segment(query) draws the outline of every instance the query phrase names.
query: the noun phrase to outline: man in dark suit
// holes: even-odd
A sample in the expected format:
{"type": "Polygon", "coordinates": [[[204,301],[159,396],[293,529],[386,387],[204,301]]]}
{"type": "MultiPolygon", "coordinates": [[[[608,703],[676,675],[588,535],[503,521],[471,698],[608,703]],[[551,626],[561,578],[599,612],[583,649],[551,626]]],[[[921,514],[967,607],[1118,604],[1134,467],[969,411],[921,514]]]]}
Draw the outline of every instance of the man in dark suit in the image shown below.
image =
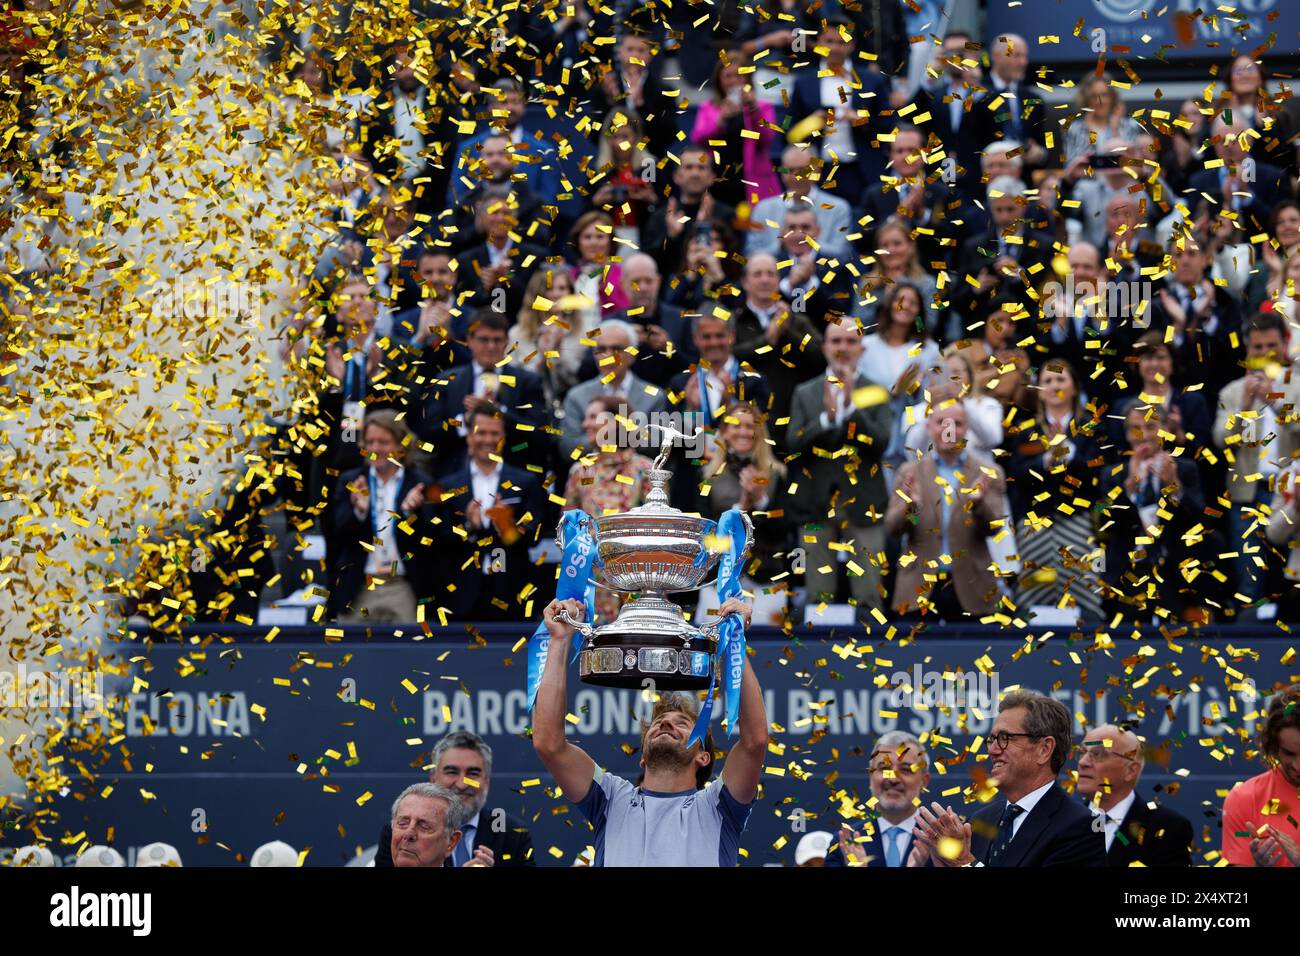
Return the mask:
{"type": "Polygon", "coordinates": [[[467,335],[472,362],[451,369],[426,383],[425,393],[417,404],[417,414],[413,428],[422,440],[434,446],[433,472],[439,475],[464,466],[468,430],[466,417],[474,408],[491,404],[501,409],[509,435],[506,455],[513,465],[544,462],[549,437],[542,430],[549,419],[541,379],[535,374],[514,363],[502,364],[508,340],[508,322],[505,316],[484,308],[476,314],[467,335]],[[517,452],[512,450],[522,443],[528,446],[517,452]]]}
{"type": "Polygon", "coordinates": [[[1111,725],[1102,725],[1085,735],[1077,760],[1078,776],[1076,791],[1104,826],[1108,866],[1125,867],[1137,864],[1147,867],[1190,867],[1194,834],[1190,821],[1173,810],[1142,800],[1136,789],[1144,764],[1141,743],[1133,732],[1111,725]]]}
{"type": "Polygon", "coordinates": [[[1053,241],[1050,235],[1034,230],[1029,224],[1029,211],[1023,183],[1006,175],[989,183],[987,205],[994,224],[991,232],[968,239],[961,247],[958,273],[976,279],[977,287],[965,281],[957,283],[952,295],[952,308],[960,314],[967,315],[985,310],[997,296],[1024,295],[1027,288],[1037,286],[1050,274],[1048,269],[1053,253],[1053,241]]]}
{"type": "Polygon", "coordinates": [[[508,205],[526,244],[549,246],[556,207],[543,205],[554,200],[542,198],[548,194],[538,193],[518,172],[512,145],[507,133],[492,132],[477,140],[467,155],[468,164],[465,177],[474,186],[467,191],[463,188],[451,216],[438,219],[443,228],[443,240],[452,252],[461,252],[482,242],[485,237],[478,230],[479,219],[478,212],[479,200],[488,190],[507,191],[510,195],[508,205]]]}
{"type": "MultiPolygon", "coordinates": [[[[637,353],[630,370],[638,379],[658,387],[664,387],[670,379],[698,359],[693,340],[690,323],[679,307],[660,300],[662,277],[655,259],[646,253],[638,252],[630,255],[623,261],[621,284],[629,303],[626,311],[614,313],[609,319],[621,319],[634,327],[638,334],[636,342],[637,353]]],[[[601,371],[592,352],[588,352],[579,368],[579,380],[585,381],[597,376],[601,371]]]]}
{"type": "MultiPolygon", "coordinates": [[[[434,766],[429,780],[457,795],[462,811],[461,838],[446,862],[445,866],[534,866],[531,838],[523,823],[500,808],[487,806],[491,782],[492,750],[484,739],[473,733],[458,730],[447,735],[436,744],[432,754],[434,766]]],[[[382,829],[375,860],[375,867],[392,867],[393,863],[390,848],[393,827],[387,823],[382,829]]]]}
{"type": "MultiPolygon", "coordinates": [[[[765,410],[769,417],[769,430],[779,447],[784,443],[785,426],[779,422],[787,418],[795,387],[824,370],[825,361],[821,352],[821,334],[810,316],[816,307],[818,286],[800,290],[787,286],[794,294],[788,299],[782,295],[782,281],[776,257],[766,253],[758,253],[747,260],[741,284],[743,296],[734,317],[737,338],[735,352],[738,359],[752,367],[763,379],[770,393],[770,404],[765,410]]],[[[795,215],[815,229],[815,219],[810,211],[798,210],[795,215]]],[[[797,263],[796,269],[807,263],[806,255],[797,263]]]]}
{"type": "Polygon", "coordinates": [[[845,318],[828,325],[821,343],[827,371],[795,389],[785,445],[800,458],[791,462],[791,481],[800,484],[799,495],[791,496],[788,516],[800,529],[799,540],[807,550],[806,577],[809,604],[834,600],[838,584],[838,555],[831,551],[832,542],[851,546],[850,588],[860,620],[870,620],[870,610],[881,609],[880,570],[874,556],[885,549],[885,534],[882,524],[888,498],[880,461],[891,432],[890,405],[886,391],[856,371],[863,351],[861,331],[853,320],[845,318]]]}
{"type": "Polygon", "coordinates": [[[990,47],[991,69],[988,91],[976,103],[968,120],[972,125],[971,134],[976,148],[981,150],[994,141],[1000,139],[1013,140],[1025,146],[1025,165],[1031,170],[1055,164],[1057,150],[1048,148],[1046,142],[1048,125],[1046,105],[1033,85],[1025,82],[1028,66],[1028,44],[1023,37],[1012,34],[999,35],[990,47]]]}
{"type": "Polygon", "coordinates": [[[468,464],[442,477],[437,546],[444,551],[448,565],[449,594],[437,598],[446,601],[458,620],[485,621],[519,621],[523,610],[515,601],[530,572],[529,548],[539,540],[545,501],[537,479],[529,472],[503,464],[499,459],[506,434],[504,413],[489,403],[474,407],[466,416],[468,464]]]}
{"type": "Polygon", "coordinates": [[[455,202],[462,200],[468,188],[465,179],[474,180],[469,171],[482,152],[486,139],[500,134],[507,139],[512,157],[512,165],[521,175],[531,192],[550,201],[560,192],[558,160],[554,146],[542,136],[527,132],[523,124],[526,106],[525,94],[514,79],[504,78],[484,89],[482,119],[495,129],[477,135],[464,142],[457,151],[457,165],[451,180],[448,201],[455,202]],[[507,114],[503,123],[497,114],[503,110],[507,114]]]}
{"type": "Polygon", "coordinates": [[[921,86],[912,101],[916,108],[907,117],[919,125],[928,140],[932,135],[945,153],[945,166],[951,159],[954,163],[955,181],[968,196],[980,192],[980,152],[974,138],[974,124],[970,122],[972,108],[982,95],[982,71],[978,62],[979,52],[967,51],[966,44],[973,39],[969,34],[955,30],[944,37],[941,54],[943,75],[931,84],[921,86]],[[928,113],[929,120],[921,120],[928,113]]]}
{"type": "Polygon", "coordinates": [[[457,138],[455,118],[463,113],[455,102],[454,90],[442,85],[427,86],[417,75],[408,54],[400,54],[390,65],[392,85],[364,111],[360,123],[363,149],[374,169],[390,181],[401,180],[410,184],[420,212],[434,216],[441,208],[450,178],[450,157],[457,138]]]}
{"type": "Polygon", "coordinates": [[[405,623],[416,621],[417,603],[430,597],[437,574],[437,558],[433,546],[436,513],[424,491],[433,485],[428,477],[401,464],[409,441],[409,430],[393,410],[383,409],[369,413],[365,420],[363,447],[370,464],[341,473],[331,494],[328,551],[330,556],[331,586],[327,609],[330,618],[350,623],[388,622],[405,623]]]}
{"type": "Polygon", "coordinates": [[[484,239],[456,257],[457,296],[462,308],[477,309],[488,308],[512,319],[520,312],[526,287],[533,273],[551,255],[546,248],[528,241],[517,243],[510,236],[519,224],[518,195],[504,185],[494,184],[480,192],[475,208],[475,224],[484,239]]]}
{"type": "MultiPolygon", "coordinates": [[[[673,377],[667,387],[669,412],[681,415],[685,432],[689,435],[697,428],[716,429],[720,424],[720,415],[735,401],[749,402],[766,415],[772,400],[770,388],[764,378],[753,369],[743,364],[734,353],[737,337],[735,317],[724,318],[711,311],[693,318],[693,339],[699,359],[693,366],[673,377]]],[[[698,490],[709,456],[688,457],[684,447],[675,447],[668,466],[677,476],[669,486],[672,504],[685,512],[698,509],[698,490]]]]}
{"type": "Polygon", "coordinates": [[[882,180],[870,186],[863,197],[858,219],[864,215],[872,217],[863,228],[868,248],[874,248],[876,230],[891,218],[900,221],[915,236],[919,246],[918,255],[921,262],[926,264],[945,257],[941,240],[949,236],[948,218],[953,194],[937,171],[927,171],[924,149],[925,140],[920,129],[910,124],[901,124],[889,149],[890,167],[882,180]],[[927,230],[918,235],[916,229],[927,230]]]}
{"type": "Polygon", "coordinates": [[[1236,224],[1249,236],[1269,231],[1273,208],[1281,200],[1294,198],[1289,178],[1278,167],[1249,156],[1240,138],[1247,127],[1238,119],[1231,126],[1220,119],[1215,122],[1212,130],[1216,153],[1224,164],[1218,168],[1204,170],[1192,176],[1189,182],[1189,198],[1193,204],[1203,196],[1208,196],[1219,213],[1230,211],[1236,214],[1236,224]]]}
{"type": "Polygon", "coordinates": [[[824,124],[816,135],[824,162],[822,187],[852,203],[858,202],[867,187],[877,182],[885,169],[885,151],[881,148],[878,137],[893,125],[881,119],[881,113],[890,111],[890,85],[887,78],[876,72],[856,69],[853,64],[852,23],[843,17],[829,17],[817,39],[816,45],[828,51],[818,67],[804,70],[796,77],[789,110],[793,128],[810,120],[823,120],[824,124]],[[832,166],[836,161],[838,165],[830,182],[832,166]]]}
{"type": "Polygon", "coordinates": [[[930,784],[929,756],[918,738],[906,731],[896,730],[883,734],[872,749],[869,765],[869,783],[879,816],[874,821],[873,832],[859,835],[846,827],[840,828],[838,845],[831,848],[826,859],[826,866],[905,867],[914,844],[913,836],[920,796],[930,784]]]}
{"type": "Polygon", "coordinates": [[[1001,795],[973,814],[969,823],[963,823],[955,813],[936,804],[920,810],[914,834],[936,866],[1042,867],[1057,866],[1106,866],[1106,849],[1102,828],[1094,824],[1094,815],[1066,794],[1056,781],[1071,749],[1071,715],[1064,703],[1024,689],[1005,694],[988,738],[991,776],[1001,795]],[[945,837],[953,840],[958,851],[946,850],[945,837]]]}
{"type": "Polygon", "coordinates": [[[642,250],[653,256],[664,274],[675,275],[679,270],[690,241],[708,229],[730,228],[737,214],[733,207],[715,199],[711,191],[717,179],[712,150],[695,144],[681,146],[678,162],[673,172],[674,193],[666,203],[661,203],[652,210],[642,230],[642,250]]]}
{"type": "Polygon", "coordinates": [[[1184,240],[1181,248],[1174,248],[1170,255],[1169,271],[1151,294],[1150,317],[1151,329],[1170,335],[1169,343],[1186,381],[1203,383],[1203,396],[1209,408],[1216,408],[1221,389],[1235,378],[1243,350],[1241,345],[1242,317],[1237,301],[1228,290],[1217,285],[1211,277],[1212,256],[1191,240],[1184,240]]]}

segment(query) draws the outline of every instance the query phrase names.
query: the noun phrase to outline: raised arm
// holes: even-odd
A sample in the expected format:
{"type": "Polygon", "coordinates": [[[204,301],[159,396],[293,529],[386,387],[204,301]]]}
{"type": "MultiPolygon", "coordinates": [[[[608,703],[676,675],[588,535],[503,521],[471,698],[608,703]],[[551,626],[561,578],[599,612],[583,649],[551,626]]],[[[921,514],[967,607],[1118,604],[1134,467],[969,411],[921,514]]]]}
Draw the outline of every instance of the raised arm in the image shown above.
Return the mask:
{"type": "MultiPolygon", "coordinates": [[[[768,728],[761,687],[750,662],[746,659],[742,680],[740,697],[738,739],[728,754],[722,773],[723,783],[731,797],[739,803],[748,804],[754,800],[767,748],[768,728]]],[[[720,607],[720,613],[726,613],[742,603],[733,598],[720,607]]],[[[743,612],[748,626],[750,606],[745,605],[743,612]]]]}
{"type": "Polygon", "coordinates": [[[545,610],[544,615],[550,642],[541,680],[538,687],[533,716],[533,739],[534,749],[567,798],[578,802],[586,797],[593,781],[595,762],[580,748],[567,742],[565,730],[567,702],[567,668],[574,628],[556,619],[556,614],[564,607],[575,620],[583,619],[585,610],[580,602],[571,599],[564,601],[552,601],[545,610]]]}

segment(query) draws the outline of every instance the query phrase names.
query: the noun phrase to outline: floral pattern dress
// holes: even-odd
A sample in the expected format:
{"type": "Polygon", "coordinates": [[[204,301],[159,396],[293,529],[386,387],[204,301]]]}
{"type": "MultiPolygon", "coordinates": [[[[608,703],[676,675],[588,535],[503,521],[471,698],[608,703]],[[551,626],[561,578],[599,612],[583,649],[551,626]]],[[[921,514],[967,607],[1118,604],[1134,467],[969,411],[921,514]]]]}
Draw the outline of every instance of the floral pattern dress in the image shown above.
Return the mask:
{"type": "MultiPolygon", "coordinates": [[[[626,511],[638,506],[644,502],[651,488],[647,472],[654,467],[651,460],[628,449],[621,449],[615,455],[599,455],[591,464],[575,464],[569,474],[565,489],[566,509],[577,508],[593,516],[626,511]]],[[[602,588],[597,588],[596,601],[597,623],[608,623],[615,619],[623,602],[622,595],[602,588]]]]}

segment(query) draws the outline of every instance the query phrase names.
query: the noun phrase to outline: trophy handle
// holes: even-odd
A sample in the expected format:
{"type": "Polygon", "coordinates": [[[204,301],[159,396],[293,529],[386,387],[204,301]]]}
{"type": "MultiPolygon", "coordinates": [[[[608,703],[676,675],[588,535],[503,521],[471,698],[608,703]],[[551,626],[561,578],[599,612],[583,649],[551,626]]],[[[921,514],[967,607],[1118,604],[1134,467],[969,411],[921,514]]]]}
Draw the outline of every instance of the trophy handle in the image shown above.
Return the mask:
{"type": "MultiPolygon", "coordinates": [[[[749,552],[753,542],[754,534],[754,529],[752,520],[746,511],[739,511],[744,524],[745,530],[745,539],[737,559],[738,564],[742,566],[749,552]]],[[[714,582],[716,584],[717,580],[717,576],[715,571],[714,582]]]]}
{"type": "MultiPolygon", "coordinates": [[[[562,552],[566,544],[564,537],[564,519],[563,516],[557,524],[554,541],[562,552]]],[[[579,523],[581,527],[589,527],[591,522],[590,516],[584,516],[579,523]]]]}
{"type": "Polygon", "coordinates": [[[594,633],[594,628],[590,623],[574,620],[566,609],[562,609],[556,615],[556,619],[571,626],[581,634],[584,639],[590,639],[594,633]]]}
{"type": "MultiPolygon", "coordinates": [[[[562,553],[565,547],[564,530],[564,521],[563,516],[557,524],[554,541],[562,553]]],[[[592,573],[589,574],[589,581],[594,581],[598,584],[601,583],[594,573],[596,567],[599,563],[599,557],[593,564],[592,573]]],[[[590,516],[584,516],[579,523],[581,527],[590,527],[592,522],[590,516]]],[[[584,637],[590,636],[584,633],[584,637]]]]}

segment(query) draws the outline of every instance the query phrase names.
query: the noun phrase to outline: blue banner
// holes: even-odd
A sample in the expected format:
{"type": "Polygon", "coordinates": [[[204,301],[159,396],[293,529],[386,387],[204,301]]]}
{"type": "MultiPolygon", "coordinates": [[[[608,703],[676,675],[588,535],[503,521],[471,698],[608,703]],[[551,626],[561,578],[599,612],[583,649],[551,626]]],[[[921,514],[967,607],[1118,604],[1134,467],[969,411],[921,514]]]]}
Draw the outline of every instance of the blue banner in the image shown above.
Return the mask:
{"type": "MultiPolygon", "coordinates": [[[[739,706],[745,656],[744,628],[742,619],[732,613],[721,620],[718,630],[718,659],[713,669],[709,689],[687,747],[703,740],[710,724],[719,667],[723,669],[726,679],[723,685],[726,702],[725,712],[728,736],[735,736],[738,731],[739,706]]],[[[718,598],[721,604],[732,598],[741,596],[740,574],[748,536],[744,518],[738,507],[733,506],[722,515],[717,527],[718,534],[727,539],[728,546],[720,561],[717,579],[718,598]]]]}
{"type": "MultiPolygon", "coordinates": [[[[590,581],[591,568],[595,554],[595,545],[590,529],[590,519],[581,509],[571,509],[563,515],[561,537],[563,549],[556,595],[557,600],[578,599],[586,604],[586,622],[594,622],[595,606],[594,601],[595,587],[590,581]]],[[[544,620],[539,622],[528,644],[527,697],[529,712],[533,707],[549,647],[549,635],[544,620]]],[[[576,655],[582,644],[581,634],[575,633],[572,652],[576,655]]]]}
{"type": "MultiPolygon", "coordinates": [[[[310,851],[307,865],[339,865],[376,842],[398,792],[428,775],[433,744],[451,730],[470,730],[485,737],[495,752],[489,800],[529,825],[539,864],[567,865],[593,840],[590,829],[555,790],[531,745],[528,700],[515,650],[534,629],[525,623],[436,631],[434,640],[358,628],[284,628],[267,641],[266,629],[198,629],[184,642],[126,643],[104,650],[127,671],[117,689],[125,708],[92,727],[107,744],[93,752],[72,741],[65,762],[68,790],[46,792],[40,827],[49,835],[112,843],[126,856],[156,839],[176,845],[187,865],[225,865],[274,838],[310,851]]],[[[1253,741],[1259,714],[1273,688],[1300,680],[1293,640],[1273,629],[1114,637],[1114,642],[1078,632],[937,627],[915,633],[906,625],[872,628],[751,629],[752,666],[762,687],[774,749],[768,753],[759,801],[742,842],[745,864],[788,863],[803,831],[838,829],[845,806],[861,808],[870,797],[866,768],[872,742],[888,730],[905,729],[925,738],[936,768],[926,797],[968,812],[960,792],[987,764],[979,760],[1001,693],[1020,685],[1051,694],[1067,704],[1079,728],[1128,719],[1151,746],[1140,788],[1195,821],[1199,863],[1220,844],[1218,813],[1229,787],[1264,770],[1253,741]]],[[[589,686],[570,678],[568,735],[601,765],[632,780],[638,774],[640,723],[653,705],[638,691],[589,686]]],[[[72,856],[80,841],[54,848],[72,856]]]]}
{"type": "MultiPolygon", "coordinates": [[[[1277,43],[1257,56],[1294,56],[1297,51],[1296,35],[1300,28],[1300,5],[1283,3],[1278,0],[1255,0],[1229,5],[1235,12],[1187,0],[1050,0],[1046,3],[988,4],[986,19],[986,49],[990,48],[1000,33],[1018,33],[1027,39],[1030,64],[1095,61],[1104,53],[1110,60],[1123,57],[1142,75],[1142,60],[1163,59],[1211,58],[1224,64],[1234,53],[1249,54],[1269,44],[1271,34],[1277,43]],[[1083,24],[1076,37],[1075,28],[1081,19],[1083,24]]],[[[1221,70],[1220,77],[1226,81],[1226,70],[1221,70]]]]}

